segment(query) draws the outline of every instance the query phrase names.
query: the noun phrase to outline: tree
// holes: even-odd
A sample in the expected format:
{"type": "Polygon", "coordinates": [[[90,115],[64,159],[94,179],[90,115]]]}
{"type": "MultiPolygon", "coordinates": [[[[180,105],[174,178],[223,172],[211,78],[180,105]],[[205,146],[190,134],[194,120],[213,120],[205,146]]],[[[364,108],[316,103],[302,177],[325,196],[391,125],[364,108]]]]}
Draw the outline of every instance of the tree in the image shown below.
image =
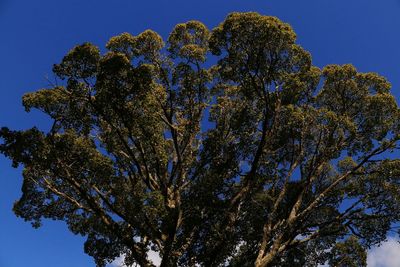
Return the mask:
{"type": "Polygon", "coordinates": [[[198,20],[176,25],[165,44],[156,32],[148,30],[136,36],[125,33],[110,39],[105,55],[94,45],[87,43],[74,47],[53,70],[60,84],[25,95],[22,102],[27,111],[35,108],[49,115],[53,123],[49,132],[34,128],[23,131],[1,130],[1,152],[11,159],[14,167],[23,165],[23,194],[14,207],[15,213],[39,228],[42,217],[65,221],[72,233],[86,236],[85,252],[93,257],[99,267],[124,254],[127,265],[154,266],[147,254],[151,250],[159,252],[163,266],[312,266],[327,262],[335,266],[365,266],[365,248],[382,242],[400,219],[400,161],[391,154],[397,151],[400,134],[399,109],[386,79],[374,73],[360,73],[351,65],[330,65],[320,69],[312,65],[310,54],[296,43],[296,36],[290,26],[275,18],[252,13],[232,13],[217,27],[210,31],[198,20]]]}

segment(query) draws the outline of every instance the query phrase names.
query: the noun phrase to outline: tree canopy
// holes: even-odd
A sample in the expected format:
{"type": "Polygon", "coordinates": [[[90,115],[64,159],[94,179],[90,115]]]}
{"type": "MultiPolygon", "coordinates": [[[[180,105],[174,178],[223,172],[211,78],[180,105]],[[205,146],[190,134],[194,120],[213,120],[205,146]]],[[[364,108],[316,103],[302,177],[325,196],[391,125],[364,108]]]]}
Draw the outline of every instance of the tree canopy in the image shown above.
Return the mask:
{"type": "Polygon", "coordinates": [[[162,260],[161,266],[312,266],[325,263],[335,266],[366,266],[366,248],[384,241],[400,220],[400,161],[392,155],[398,149],[400,112],[388,81],[377,73],[359,73],[353,65],[329,65],[321,69],[312,65],[311,55],[296,43],[296,35],[290,26],[276,18],[255,13],[232,13],[219,25],[211,31],[201,22],[193,21],[176,25],[166,42],[155,32],[149,29],[135,36],[125,33],[111,38],[104,52],[89,42],[76,46],[52,69],[58,81],[56,85],[23,95],[23,104],[26,110],[37,109],[48,115],[53,123],[48,131],[35,128],[19,131],[2,128],[0,151],[11,159],[14,167],[23,166],[22,197],[15,203],[14,212],[38,228],[43,218],[65,221],[70,231],[86,237],[85,252],[93,257],[98,266],[103,266],[123,254],[127,265],[154,266],[148,255],[150,250],[158,252],[162,260]]]}

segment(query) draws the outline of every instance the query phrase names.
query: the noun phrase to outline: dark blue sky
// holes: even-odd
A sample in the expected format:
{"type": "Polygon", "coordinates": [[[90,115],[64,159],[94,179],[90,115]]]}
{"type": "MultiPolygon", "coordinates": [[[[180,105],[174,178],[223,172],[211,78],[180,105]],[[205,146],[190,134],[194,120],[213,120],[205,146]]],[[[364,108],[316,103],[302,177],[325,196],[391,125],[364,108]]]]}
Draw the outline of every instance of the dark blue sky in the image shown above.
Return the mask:
{"type": "MultiPolygon", "coordinates": [[[[165,38],[175,24],[194,19],[202,21],[210,28],[216,26],[231,11],[257,11],[262,14],[276,16],[292,25],[298,36],[298,43],[312,53],[314,64],[320,67],[333,63],[341,64],[352,63],[361,71],[374,71],[386,76],[393,86],[393,92],[400,100],[400,70],[398,66],[400,59],[400,0],[394,0],[200,0],[196,1],[184,0],[147,0],[143,1],[125,0],[56,0],[0,0],[0,126],[7,126],[14,129],[24,129],[37,125],[45,128],[49,123],[43,115],[34,112],[30,114],[25,113],[21,104],[21,98],[24,93],[48,86],[46,76],[51,76],[51,68],[54,63],[58,63],[64,54],[76,44],[88,41],[94,43],[102,48],[110,37],[123,32],[137,34],[146,29],[150,28],[158,32],[165,38]]],[[[62,222],[45,221],[41,229],[35,230],[13,214],[11,210],[13,202],[20,196],[21,170],[11,169],[9,160],[0,157],[0,267],[79,267],[94,266],[92,260],[83,253],[83,239],[70,234],[62,222]]]]}

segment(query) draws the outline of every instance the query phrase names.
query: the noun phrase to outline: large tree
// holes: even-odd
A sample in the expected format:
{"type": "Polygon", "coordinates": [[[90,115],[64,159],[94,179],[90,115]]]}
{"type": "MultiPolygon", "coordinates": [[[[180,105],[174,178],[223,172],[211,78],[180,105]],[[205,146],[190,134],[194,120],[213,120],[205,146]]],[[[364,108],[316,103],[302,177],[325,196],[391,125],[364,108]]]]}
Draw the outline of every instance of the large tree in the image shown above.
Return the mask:
{"type": "Polygon", "coordinates": [[[366,266],[365,251],[369,246],[381,243],[400,220],[400,161],[390,154],[397,150],[400,135],[399,110],[386,79],[374,73],[360,73],[351,65],[330,65],[320,69],[312,65],[310,54],[295,42],[296,36],[291,27],[278,19],[253,13],[232,13],[217,27],[210,31],[202,23],[195,21],[179,24],[174,28],[165,44],[158,34],[150,29],[136,36],[125,33],[114,37],[106,44],[107,52],[103,53],[94,45],[87,43],[74,47],[53,69],[58,81],[58,85],[24,95],[23,104],[28,111],[34,108],[48,114],[53,123],[50,130],[44,131],[34,128],[23,131],[1,130],[1,152],[11,159],[14,167],[23,165],[22,197],[14,205],[15,213],[39,228],[42,217],[65,221],[72,233],[86,236],[85,251],[101,266],[124,254],[126,263],[153,267],[148,255],[150,250],[158,252],[162,260],[161,266],[314,266],[325,262],[335,266],[366,266]]]}

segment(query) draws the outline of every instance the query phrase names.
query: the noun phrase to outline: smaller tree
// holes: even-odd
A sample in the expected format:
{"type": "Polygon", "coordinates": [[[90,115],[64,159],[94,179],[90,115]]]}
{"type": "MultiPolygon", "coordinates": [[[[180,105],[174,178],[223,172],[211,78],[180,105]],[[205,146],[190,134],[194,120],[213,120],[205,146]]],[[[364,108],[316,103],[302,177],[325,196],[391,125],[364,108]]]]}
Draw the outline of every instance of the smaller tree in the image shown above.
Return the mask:
{"type": "Polygon", "coordinates": [[[332,252],[332,257],[329,262],[331,266],[351,267],[366,266],[367,262],[367,255],[365,251],[360,244],[358,239],[353,235],[343,242],[338,243],[333,247],[332,252]]]}

